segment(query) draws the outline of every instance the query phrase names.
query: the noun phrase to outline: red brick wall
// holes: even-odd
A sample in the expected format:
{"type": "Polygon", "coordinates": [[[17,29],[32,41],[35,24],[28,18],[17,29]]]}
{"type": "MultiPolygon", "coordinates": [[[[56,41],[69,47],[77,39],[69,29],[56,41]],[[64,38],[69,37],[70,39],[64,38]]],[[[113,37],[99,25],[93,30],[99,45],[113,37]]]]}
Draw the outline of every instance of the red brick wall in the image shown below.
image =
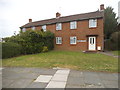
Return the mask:
{"type": "MultiPolygon", "coordinates": [[[[73,50],[81,51],[79,50],[83,51],[87,51],[88,49],[88,37],[86,37],[86,35],[95,34],[93,35],[98,35],[96,39],[96,46],[101,46],[103,50],[103,40],[104,42],[103,37],[104,37],[103,34],[103,19],[97,19],[97,27],[95,28],[89,28],[89,22],[88,20],[78,21],[77,22],[77,29],[73,30],[73,28],[71,31],[70,26],[70,22],[62,23],[62,30],[57,31],[56,28],[56,24],[47,25],[47,30],[49,30],[54,33],[55,33],[55,36],[58,37],[62,37],[62,44],[60,45],[56,45],[56,42],[55,44],[55,48],[53,49],[58,50],[70,50],[75,51],[73,50]],[[86,42],[77,42],[77,44],[75,45],[71,45],[70,42],[70,37],[72,36],[76,36],[77,38],[77,40],[86,40],[86,42]]],[[[38,30],[41,30],[41,26],[39,26],[35,28],[38,30]]]]}

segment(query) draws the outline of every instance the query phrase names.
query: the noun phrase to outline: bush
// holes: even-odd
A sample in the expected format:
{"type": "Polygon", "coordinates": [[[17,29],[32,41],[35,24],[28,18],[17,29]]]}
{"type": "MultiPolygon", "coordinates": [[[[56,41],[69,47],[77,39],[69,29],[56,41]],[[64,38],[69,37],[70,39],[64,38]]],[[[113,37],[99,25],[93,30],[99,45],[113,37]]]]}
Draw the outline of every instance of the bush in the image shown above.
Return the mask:
{"type": "Polygon", "coordinates": [[[54,34],[49,31],[44,32],[40,31],[35,30],[37,31],[30,30],[26,32],[20,34],[20,37],[23,39],[22,42],[18,42],[23,46],[24,50],[23,53],[26,54],[31,54],[38,53],[42,52],[42,51],[44,47],[44,46],[48,47],[48,50],[52,50],[54,47],[53,38],[54,40],[54,34]]]}
{"type": "Polygon", "coordinates": [[[120,50],[120,39],[118,39],[120,35],[120,30],[119,32],[115,32],[111,35],[110,39],[105,41],[105,50],[120,50]]]}
{"type": "Polygon", "coordinates": [[[43,52],[41,51],[45,52],[49,50],[52,50],[54,47],[54,34],[49,31],[44,32],[42,31],[34,30],[36,31],[30,30],[25,31],[27,32],[22,32],[19,34],[15,36],[4,38],[2,39],[6,42],[10,42],[20,44],[22,47],[21,53],[24,54],[33,54],[43,52]],[[47,46],[47,50],[46,48],[47,46]]]}
{"type": "Polygon", "coordinates": [[[42,31],[34,30],[36,31],[30,30],[25,31],[27,32],[22,32],[19,34],[15,36],[9,37],[2,39],[5,40],[7,42],[11,42],[20,44],[22,47],[22,52],[21,50],[22,54],[33,54],[42,52],[42,51],[45,45],[48,49],[48,50],[52,50],[54,47],[54,34],[49,31],[44,32],[42,31]]]}
{"type": "Polygon", "coordinates": [[[48,47],[46,46],[44,46],[42,52],[48,52],[48,47]]]}
{"type": "Polygon", "coordinates": [[[2,58],[7,58],[16,56],[21,55],[21,51],[22,49],[21,45],[20,45],[16,43],[8,42],[4,42],[6,43],[2,43],[2,58]]]}

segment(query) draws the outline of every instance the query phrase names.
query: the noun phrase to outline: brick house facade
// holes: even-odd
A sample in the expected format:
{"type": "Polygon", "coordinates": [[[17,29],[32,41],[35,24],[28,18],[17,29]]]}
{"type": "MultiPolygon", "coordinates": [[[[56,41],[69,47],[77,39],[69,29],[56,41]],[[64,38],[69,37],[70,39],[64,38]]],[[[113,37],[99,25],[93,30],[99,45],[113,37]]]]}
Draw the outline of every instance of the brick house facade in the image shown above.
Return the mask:
{"type": "Polygon", "coordinates": [[[56,18],[55,18],[44,20],[33,22],[32,23],[32,19],[29,19],[29,23],[26,24],[20,27],[23,32],[30,29],[36,30],[40,30],[43,29],[44,31],[48,30],[54,33],[55,35],[55,50],[59,50],[82,51],[102,51],[104,48],[104,36],[103,32],[104,22],[104,4],[100,5],[100,12],[99,10],[94,12],[87,13],[74,15],[67,16],[61,17],[61,15],[60,13],[56,13],[56,18]]]}

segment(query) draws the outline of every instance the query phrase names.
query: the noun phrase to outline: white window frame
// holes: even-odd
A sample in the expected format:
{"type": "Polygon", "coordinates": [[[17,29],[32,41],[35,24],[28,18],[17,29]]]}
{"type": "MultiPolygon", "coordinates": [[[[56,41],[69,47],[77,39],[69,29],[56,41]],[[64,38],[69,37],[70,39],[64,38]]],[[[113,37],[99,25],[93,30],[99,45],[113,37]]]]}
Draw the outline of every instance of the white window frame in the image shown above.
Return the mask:
{"type": "Polygon", "coordinates": [[[56,23],[56,30],[62,30],[62,23],[56,23]]]}
{"type": "Polygon", "coordinates": [[[71,21],[70,24],[70,29],[77,29],[77,21],[71,21]]]}
{"type": "Polygon", "coordinates": [[[56,44],[62,44],[62,37],[56,37],[56,44]]]}
{"type": "Polygon", "coordinates": [[[23,27],[22,32],[26,32],[26,28],[24,28],[23,27]]]}
{"type": "Polygon", "coordinates": [[[89,28],[93,28],[97,27],[97,19],[89,19],[89,28]]]}
{"type": "Polygon", "coordinates": [[[72,36],[71,38],[70,36],[70,44],[76,44],[77,42],[77,37],[76,36],[72,36]],[[74,39],[75,39],[75,40],[74,41],[74,39]]]}
{"type": "Polygon", "coordinates": [[[32,27],[32,30],[35,30],[35,27],[32,27]]]}
{"type": "Polygon", "coordinates": [[[45,33],[46,31],[46,25],[43,25],[42,28],[45,33]]]}

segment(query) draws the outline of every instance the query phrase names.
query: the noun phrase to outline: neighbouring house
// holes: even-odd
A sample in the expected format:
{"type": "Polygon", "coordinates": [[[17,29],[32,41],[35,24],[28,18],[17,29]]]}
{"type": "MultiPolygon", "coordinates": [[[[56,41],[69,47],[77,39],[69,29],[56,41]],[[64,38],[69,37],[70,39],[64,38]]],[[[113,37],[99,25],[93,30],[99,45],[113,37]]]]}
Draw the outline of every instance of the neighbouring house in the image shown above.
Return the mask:
{"type": "Polygon", "coordinates": [[[34,30],[41,30],[45,31],[48,30],[54,33],[55,35],[55,42],[54,49],[57,50],[61,50],[84,51],[103,51],[104,49],[104,4],[103,4],[101,5],[100,6],[100,10],[98,10],[94,12],[86,13],[82,14],[78,14],[74,15],[66,16],[61,17],[61,14],[57,12],[56,14],[56,18],[49,19],[38,21],[32,22],[32,19],[29,19],[29,23],[26,24],[20,27],[20,28],[24,33],[27,30],[31,29],[34,30]]]}

